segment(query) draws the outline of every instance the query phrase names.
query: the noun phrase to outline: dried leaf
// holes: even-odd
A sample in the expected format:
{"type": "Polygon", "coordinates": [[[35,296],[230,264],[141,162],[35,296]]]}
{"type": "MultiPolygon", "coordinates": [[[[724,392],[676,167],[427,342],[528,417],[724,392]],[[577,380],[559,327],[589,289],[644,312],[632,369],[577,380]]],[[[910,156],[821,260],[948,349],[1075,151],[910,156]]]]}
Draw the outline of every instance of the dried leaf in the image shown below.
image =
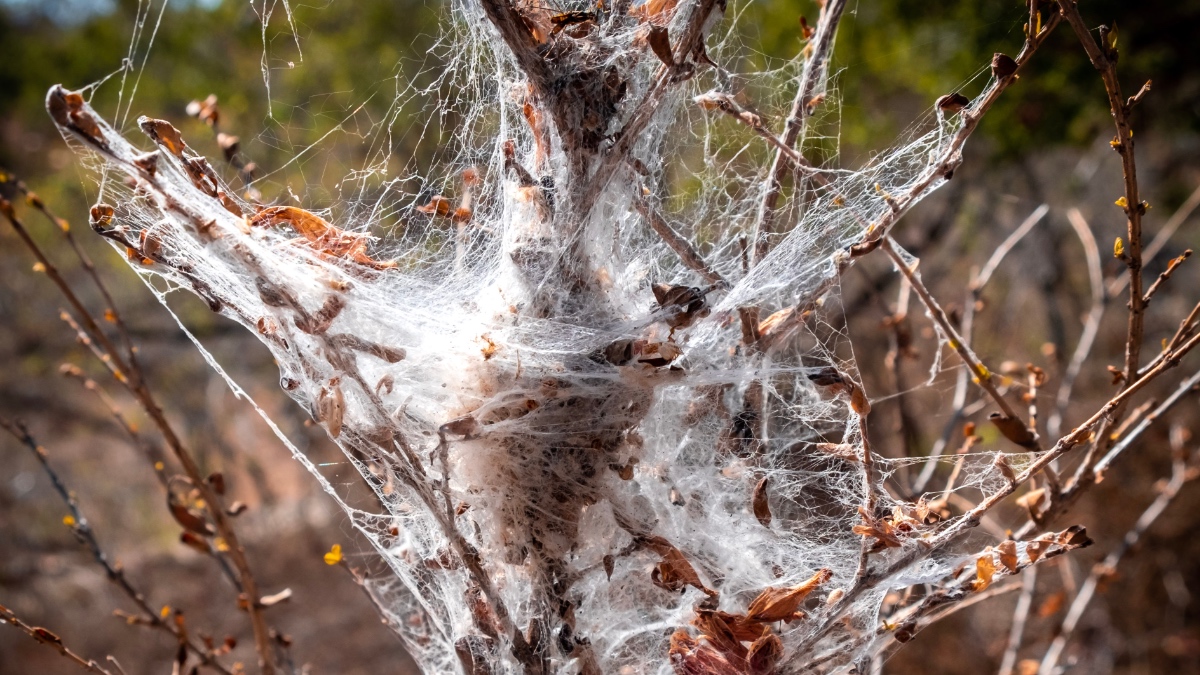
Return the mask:
{"type": "Polygon", "coordinates": [[[174,519],[188,531],[201,535],[208,536],[212,535],[214,531],[205,518],[196,511],[190,509],[175,490],[168,490],[168,507],[174,519]]]}
{"type": "Polygon", "coordinates": [[[1049,547],[1050,542],[1040,538],[1026,543],[1026,554],[1031,564],[1035,563],[1049,547]]]}
{"type": "Polygon", "coordinates": [[[692,625],[699,629],[703,637],[717,649],[725,654],[734,656],[738,659],[744,659],[747,655],[747,649],[743,646],[730,627],[719,614],[711,611],[698,611],[696,618],[692,620],[692,625]]]}
{"type": "Polygon", "coordinates": [[[89,223],[94,230],[98,232],[102,232],[106,230],[113,220],[115,209],[110,205],[102,203],[98,203],[91,207],[89,223]]]}
{"type": "Polygon", "coordinates": [[[603,557],[603,565],[606,575],[607,580],[611,581],[611,579],[615,566],[615,559],[613,555],[609,554],[603,557]]]}
{"type": "Polygon", "coordinates": [[[871,405],[868,398],[861,386],[852,383],[850,385],[850,397],[851,407],[854,412],[861,417],[865,417],[871,411],[871,405]]]}
{"type": "Polygon", "coordinates": [[[1016,503],[1031,512],[1033,512],[1041,505],[1045,498],[1047,491],[1043,488],[1038,488],[1028,492],[1017,499],[1016,503]]]}
{"type": "Polygon", "coordinates": [[[209,555],[212,551],[207,541],[191,532],[185,531],[180,533],[180,542],[202,554],[209,555]]]}
{"type": "Polygon", "coordinates": [[[143,132],[153,141],[178,158],[183,158],[183,150],[188,148],[179,131],[167,121],[142,116],[139,120],[139,125],[143,132]]]}
{"type": "Polygon", "coordinates": [[[264,208],[249,220],[249,227],[259,227],[285,225],[290,227],[302,236],[310,247],[322,253],[339,258],[347,259],[378,270],[389,269],[396,266],[395,261],[378,261],[367,255],[366,246],[370,235],[347,232],[331,225],[323,219],[307,211],[294,207],[279,206],[264,208]]]}
{"type": "Polygon", "coordinates": [[[326,423],[327,430],[331,437],[336,439],[341,434],[344,411],[344,398],[339,385],[339,378],[335,378],[329,382],[329,388],[322,387],[318,397],[317,406],[318,420],[326,423]]]}
{"type": "Polygon", "coordinates": [[[669,22],[675,10],[678,0],[648,0],[640,5],[630,8],[627,14],[638,19],[642,23],[649,23],[664,26],[669,22]]]}
{"type": "Polygon", "coordinates": [[[958,112],[967,107],[970,103],[970,99],[960,93],[957,92],[945,95],[937,99],[936,105],[939,110],[946,114],[953,114],[958,112]]]}
{"type": "Polygon", "coordinates": [[[1087,535],[1086,530],[1083,526],[1077,525],[1073,525],[1055,536],[1055,542],[1062,548],[1064,552],[1087,547],[1095,543],[1087,535]]]}
{"type": "Polygon", "coordinates": [[[971,584],[972,590],[977,591],[985,590],[989,586],[996,571],[996,567],[994,559],[990,551],[987,551],[976,560],[976,578],[971,584]]]}
{"type": "Polygon", "coordinates": [[[1018,68],[1018,64],[1010,57],[1002,53],[995,53],[992,60],[991,65],[992,73],[997,79],[1002,80],[1014,74],[1018,68]]]}
{"type": "Polygon", "coordinates": [[[988,418],[1006,438],[1016,444],[1027,449],[1033,449],[1037,447],[1037,439],[1024,422],[1018,419],[1005,416],[998,412],[993,412],[988,418]]]}
{"type": "Polygon", "coordinates": [[[750,674],[755,675],[768,675],[774,672],[783,655],[783,643],[774,633],[767,633],[755,641],[751,646],[746,657],[750,674]]]}
{"type": "Polygon", "coordinates": [[[655,536],[648,536],[642,542],[649,548],[662,557],[662,561],[652,570],[651,577],[653,582],[657,585],[668,590],[677,591],[682,590],[684,586],[690,585],[702,591],[710,596],[717,596],[716,592],[706,587],[693,567],[680,550],[661,537],[655,536]]]}
{"type": "Polygon", "coordinates": [[[426,204],[418,206],[416,210],[421,213],[442,217],[449,217],[452,208],[450,200],[440,195],[431,197],[426,204]]]}
{"type": "Polygon", "coordinates": [[[757,484],[753,492],[752,503],[753,513],[760,523],[765,527],[770,527],[772,516],[768,501],[767,488],[769,477],[763,477],[757,484]]]}
{"type": "Polygon", "coordinates": [[[996,549],[999,555],[1001,564],[1011,573],[1016,573],[1018,570],[1018,559],[1016,542],[1012,540],[1006,540],[998,545],[996,549]]]}
{"type": "Polygon", "coordinates": [[[767,587],[751,602],[746,614],[751,620],[763,622],[786,621],[795,618],[800,605],[807,596],[832,577],[832,570],[822,568],[802,584],[788,588],[767,587]]]}
{"type": "Polygon", "coordinates": [[[651,25],[647,36],[647,40],[654,54],[668,67],[674,67],[675,63],[669,39],[668,30],[664,27],[657,25],[651,25]]]}
{"type": "Polygon", "coordinates": [[[713,648],[700,644],[682,629],[676,631],[670,638],[669,659],[676,675],[743,675],[742,669],[731,664],[713,648]]]}
{"type": "Polygon", "coordinates": [[[324,334],[346,305],[346,300],[339,294],[331,294],[317,311],[308,317],[300,316],[295,318],[295,324],[301,331],[313,335],[324,334]]]}
{"type": "Polygon", "coordinates": [[[759,323],[758,328],[758,332],[761,339],[774,338],[776,333],[781,331],[791,324],[790,320],[796,311],[794,307],[790,307],[773,313],[759,323]]]}

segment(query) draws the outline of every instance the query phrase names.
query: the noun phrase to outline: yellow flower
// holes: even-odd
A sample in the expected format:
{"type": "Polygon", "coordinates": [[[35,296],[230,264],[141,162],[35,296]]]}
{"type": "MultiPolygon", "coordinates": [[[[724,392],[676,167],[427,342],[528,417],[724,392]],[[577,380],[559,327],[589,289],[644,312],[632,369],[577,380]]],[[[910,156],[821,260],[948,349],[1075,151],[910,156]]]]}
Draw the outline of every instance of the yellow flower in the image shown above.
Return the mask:
{"type": "Polygon", "coordinates": [[[1122,238],[1118,237],[1115,240],[1113,250],[1113,254],[1115,258],[1121,258],[1123,255],[1125,250],[1124,245],[1122,238]]]}
{"type": "Polygon", "coordinates": [[[341,562],[343,558],[340,544],[333,544],[330,551],[324,554],[324,562],[328,565],[335,565],[341,562]]]}
{"type": "Polygon", "coordinates": [[[69,514],[64,516],[62,520],[63,524],[69,527],[73,527],[76,523],[76,519],[71,515],[69,514]]]}

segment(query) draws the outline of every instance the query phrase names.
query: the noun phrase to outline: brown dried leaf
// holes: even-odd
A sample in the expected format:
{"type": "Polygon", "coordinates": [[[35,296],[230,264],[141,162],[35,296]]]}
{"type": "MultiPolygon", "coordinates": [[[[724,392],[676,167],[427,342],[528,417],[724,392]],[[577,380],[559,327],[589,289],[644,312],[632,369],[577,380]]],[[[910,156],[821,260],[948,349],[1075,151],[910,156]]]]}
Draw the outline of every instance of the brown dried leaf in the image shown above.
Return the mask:
{"type": "Polygon", "coordinates": [[[1087,547],[1095,543],[1087,535],[1085,527],[1078,525],[1073,525],[1056,535],[1055,542],[1062,548],[1064,552],[1087,547]]]}
{"type": "Polygon", "coordinates": [[[603,557],[603,565],[606,575],[607,580],[611,581],[611,579],[615,566],[615,559],[613,555],[609,554],[603,557]]]}
{"type": "Polygon", "coordinates": [[[668,67],[674,67],[675,64],[669,38],[668,30],[664,27],[657,25],[651,25],[647,35],[647,40],[654,54],[668,67]]]}
{"type": "Polygon", "coordinates": [[[649,23],[664,26],[669,22],[675,10],[678,0],[648,0],[642,4],[628,10],[628,14],[633,17],[638,18],[641,23],[649,23]]]}
{"type": "Polygon", "coordinates": [[[765,527],[770,527],[772,516],[768,501],[767,488],[769,477],[763,477],[758,483],[753,491],[752,502],[753,513],[760,523],[765,527]]]}
{"type": "Polygon", "coordinates": [[[1010,572],[1015,574],[1018,570],[1018,559],[1016,542],[1012,540],[1006,540],[997,546],[997,550],[1001,564],[1010,572]]]}
{"type": "Polygon", "coordinates": [[[698,611],[696,618],[691,621],[692,625],[699,629],[703,637],[721,652],[735,657],[743,660],[747,655],[747,650],[738,639],[733,631],[720,615],[711,611],[698,611]]]}
{"type": "Polygon", "coordinates": [[[1035,511],[1044,501],[1047,491],[1043,488],[1037,488],[1028,492],[1017,499],[1016,503],[1031,512],[1035,511]]]}
{"type": "Polygon", "coordinates": [[[1038,607],[1036,613],[1039,618],[1047,618],[1055,615],[1060,612],[1064,604],[1066,597],[1065,591],[1059,590],[1046,598],[1038,607]]]}
{"type": "Polygon", "coordinates": [[[180,533],[180,542],[202,554],[206,555],[211,553],[211,549],[206,540],[188,531],[185,531],[180,533]]]}
{"type": "Polygon", "coordinates": [[[828,569],[821,569],[802,584],[789,588],[767,587],[750,603],[747,613],[749,619],[761,622],[787,621],[796,617],[800,605],[807,596],[832,577],[832,572],[828,569]]]}
{"type": "Polygon", "coordinates": [[[783,330],[785,326],[789,325],[791,317],[795,314],[795,308],[791,307],[775,312],[762,321],[758,325],[758,333],[761,339],[773,339],[776,333],[783,330]]]}
{"type": "Polygon", "coordinates": [[[947,114],[953,114],[958,112],[970,105],[970,99],[960,93],[957,92],[945,95],[937,99],[936,104],[938,109],[947,114]]]}
{"type": "Polygon", "coordinates": [[[752,675],[768,675],[774,672],[783,655],[783,643],[774,633],[767,633],[755,641],[751,646],[746,657],[749,671],[752,675]]]}
{"type": "Polygon", "coordinates": [[[1037,447],[1036,438],[1024,422],[1018,419],[1005,416],[998,412],[993,412],[988,418],[1006,438],[1012,442],[1027,449],[1032,449],[1037,447]]]}
{"type": "Polygon", "coordinates": [[[993,75],[998,79],[1002,80],[1014,74],[1018,68],[1018,64],[1010,57],[1002,53],[995,53],[991,62],[991,67],[993,75]]]}
{"type": "Polygon", "coordinates": [[[678,591],[687,585],[693,586],[711,596],[716,596],[717,592],[706,587],[693,567],[680,550],[661,537],[655,536],[648,536],[643,541],[646,546],[662,557],[662,561],[652,570],[651,578],[653,582],[663,588],[673,591],[678,591]]]}
{"type": "Polygon", "coordinates": [[[335,378],[329,382],[329,388],[322,387],[318,397],[317,406],[318,420],[325,422],[327,430],[332,438],[338,438],[342,429],[344,410],[345,405],[343,395],[339,383],[339,378],[335,378]]]}
{"type": "Polygon", "coordinates": [[[1026,554],[1031,564],[1035,563],[1049,547],[1050,542],[1040,538],[1026,543],[1026,554]]]}
{"type": "Polygon", "coordinates": [[[314,335],[324,334],[346,305],[345,299],[340,294],[331,294],[317,311],[308,317],[296,317],[295,322],[297,328],[306,333],[314,335]]]}
{"type": "Polygon", "coordinates": [[[178,158],[183,158],[183,150],[188,148],[179,131],[167,121],[145,117],[139,120],[139,125],[144,133],[153,141],[178,158]]]}
{"type": "Polygon", "coordinates": [[[443,196],[439,195],[430,198],[429,202],[416,208],[418,212],[439,217],[446,217],[450,216],[452,207],[450,200],[443,196]]]}
{"type": "Polygon", "coordinates": [[[743,675],[742,669],[731,664],[713,648],[700,644],[685,631],[680,628],[670,638],[669,658],[676,675],[743,675]]]}

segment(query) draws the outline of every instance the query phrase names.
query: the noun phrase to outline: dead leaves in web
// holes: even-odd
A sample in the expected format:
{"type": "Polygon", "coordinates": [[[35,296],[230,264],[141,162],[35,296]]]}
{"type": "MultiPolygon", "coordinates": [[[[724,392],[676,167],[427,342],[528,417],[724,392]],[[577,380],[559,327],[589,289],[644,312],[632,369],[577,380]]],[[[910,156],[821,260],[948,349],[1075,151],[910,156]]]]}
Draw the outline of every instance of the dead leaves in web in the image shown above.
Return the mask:
{"type": "Polygon", "coordinates": [[[440,195],[433,196],[425,204],[415,207],[418,212],[436,217],[447,218],[457,224],[464,224],[469,223],[473,215],[473,202],[475,190],[480,183],[480,179],[477,169],[469,167],[462,172],[462,196],[458,207],[452,207],[449,199],[440,195]]]}
{"type": "Polygon", "coordinates": [[[658,304],[669,315],[663,320],[673,329],[683,328],[692,324],[695,320],[708,316],[709,308],[707,304],[705,291],[699,288],[680,285],[654,284],[651,289],[658,304]]]}
{"type": "Polygon", "coordinates": [[[49,92],[47,100],[47,108],[53,120],[60,126],[73,130],[97,146],[103,148],[108,149],[107,142],[95,117],[87,108],[84,98],[80,93],[66,90],[61,85],[57,85],[49,92]]]}
{"type": "Polygon", "coordinates": [[[926,526],[936,523],[940,518],[935,505],[929,504],[922,498],[911,504],[897,504],[889,516],[878,518],[873,517],[860,506],[859,511],[862,523],[853,527],[851,531],[862,536],[872,537],[876,540],[869,551],[873,553],[889,548],[897,548],[903,546],[903,541],[926,526]]]}
{"type": "Polygon", "coordinates": [[[753,492],[752,501],[752,508],[755,516],[760,523],[765,527],[770,527],[772,516],[768,500],[767,489],[769,477],[763,477],[757,484],[753,492]]]}
{"type": "Polygon", "coordinates": [[[672,636],[670,653],[671,661],[676,673],[691,675],[721,675],[727,673],[762,675],[774,673],[783,655],[783,643],[770,627],[774,622],[798,620],[805,616],[798,608],[817,588],[833,576],[829,569],[821,569],[805,582],[793,587],[767,587],[751,602],[745,615],[699,608],[691,623],[700,633],[700,642],[681,628],[672,636]]]}
{"type": "Polygon", "coordinates": [[[764,622],[787,621],[803,618],[803,614],[798,611],[801,603],[818,587],[833,577],[830,569],[821,569],[806,581],[794,587],[767,587],[751,602],[747,611],[747,617],[753,621],[764,622]]]}
{"type": "Polygon", "coordinates": [[[646,2],[629,9],[628,14],[643,23],[648,23],[660,26],[666,26],[671,20],[679,0],[646,0],[646,2]]]}
{"type": "Polygon", "coordinates": [[[382,270],[396,267],[396,261],[379,261],[372,258],[367,254],[367,243],[370,238],[368,234],[348,232],[333,226],[318,216],[300,208],[285,206],[265,207],[249,220],[250,227],[266,227],[286,225],[301,235],[307,245],[321,254],[332,257],[349,260],[376,270],[382,270]]]}
{"type": "Polygon", "coordinates": [[[967,584],[972,591],[981,591],[989,587],[997,574],[1016,574],[1025,567],[1035,564],[1040,560],[1047,560],[1070,551],[1090,546],[1093,542],[1088,536],[1084,527],[1076,525],[1057,533],[1047,533],[1025,543],[1025,557],[1027,562],[1022,563],[1017,541],[1007,540],[997,545],[994,551],[990,546],[976,560],[976,576],[967,584]]]}
{"type": "Polygon", "coordinates": [[[651,579],[654,584],[666,590],[677,592],[681,591],[687,586],[691,586],[700,590],[711,597],[717,596],[717,592],[705,586],[695,569],[680,550],[663,538],[656,536],[647,536],[643,542],[645,546],[661,556],[662,560],[651,572],[651,579]]]}

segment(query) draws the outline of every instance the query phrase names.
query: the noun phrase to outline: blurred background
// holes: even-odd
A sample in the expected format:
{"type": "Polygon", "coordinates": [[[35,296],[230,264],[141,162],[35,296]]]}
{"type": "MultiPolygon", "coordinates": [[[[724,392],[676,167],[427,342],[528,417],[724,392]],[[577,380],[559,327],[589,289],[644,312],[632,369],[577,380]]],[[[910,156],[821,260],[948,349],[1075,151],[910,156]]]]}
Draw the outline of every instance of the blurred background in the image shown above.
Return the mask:
{"type": "MultiPolygon", "coordinates": [[[[338,209],[342,179],[372,158],[382,121],[400,113],[386,138],[399,168],[429,165],[451,120],[427,127],[422,101],[396,97],[411,84],[429,81],[444,8],[435,0],[365,0],[307,3],[181,0],[166,5],[125,0],[0,0],[0,169],[18,176],[71,224],[112,290],[168,415],[208,471],[222,471],[231,496],[250,507],[236,522],[264,593],[292,589],[292,599],[269,610],[269,620],[291,639],[291,658],[314,673],[415,673],[402,647],[343,568],[326,566],[321,555],[340,543],[351,565],[369,571],[376,563],[366,543],[249,405],[237,399],[120,257],[85,226],[96,187],[43,112],[44,93],[55,82],[73,88],[99,83],[91,103],[111,119],[124,115],[127,130],[140,113],[168,119],[236,185],[237,171],[214,160],[223,154],[212,129],[186,112],[189,102],[217,96],[221,131],[239,136],[241,155],[257,164],[263,199],[338,209]],[[136,67],[127,76],[119,70],[127,57],[136,67]]],[[[1003,264],[979,308],[974,347],[990,362],[1035,363],[1050,372],[1052,384],[1042,394],[1047,412],[1091,302],[1082,248],[1065,217],[1068,208],[1080,208],[1099,241],[1106,275],[1120,271],[1106,247],[1124,231],[1119,160],[1108,144],[1113,132],[1102,83],[1069,30],[1060,28],[984,121],[953,181],[904,220],[897,238],[922,260],[922,274],[949,309],[960,312],[971,271],[1042,202],[1052,211],[1003,264]]],[[[59,317],[62,300],[6,223],[0,237],[0,416],[25,421],[81,504],[101,543],[152,601],[185,611],[191,631],[239,640],[232,659],[254,664],[252,640],[234,590],[211,561],[182,544],[151,469],[96,395],[58,372],[68,362],[96,378],[140,427],[147,423],[59,317]]],[[[833,64],[841,111],[838,153],[852,168],[891,143],[937,99],[985,71],[994,51],[1015,52],[1022,41],[1023,2],[860,0],[842,23],[833,64]]],[[[65,509],[29,450],[3,435],[0,451],[0,602],[29,622],[51,628],[82,655],[114,655],[129,675],[167,672],[175,647],[168,636],[113,618],[114,609],[131,609],[63,523],[65,509]]],[[[1106,584],[1077,631],[1070,653],[1087,673],[1200,673],[1200,487],[1190,485],[1106,584]]],[[[1085,0],[1081,9],[1093,26],[1117,20],[1125,95],[1152,78],[1153,90],[1135,110],[1139,180],[1152,209],[1144,222],[1152,237],[1200,187],[1200,66],[1195,41],[1200,2],[1085,0]]],[[[907,321],[912,347],[898,350],[885,320],[896,311],[897,279],[873,255],[847,273],[841,294],[844,313],[829,320],[848,332],[880,417],[875,445],[890,456],[926,453],[947,423],[954,373],[926,382],[935,347],[931,325],[914,305],[907,321]]],[[[1154,498],[1154,484],[1169,472],[1168,428],[1200,432],[1195,399],[1183,404],[1065,518],[1087,526],[1098,546],[1061,559],[1041,579],[1022,657],[1038,658],[1057,628],[1071,591],[1154,498]]],[[[358,473],[277,386],[278,371],[256,339],[189,296],[170,295],[170,308],[304,452],[348,490],[360,489],[358,473]]],[[[1004,648],[1015,596],[991,599],[921,634],[883,669],[888,673],[994,673],[1004,648]]],[[[815,23],[818,7],[808,0],[772,0],[748,5],[738,24],[762,65],[800,50],[799,16],[815,23]]],[[[1120,363],[1124,337],[1123,300],[1114,300],[1065,418],[1069,426],[1099,407],[1114,392],[1105,365],[1120,363]]],[[[1147,317],[1147,346],[1169,337],[1195,300],[1200,281],[1194,261],[1179,271],[1147,317]]],[[[14,629],[0,630],[0,675],[69,672],[74,667],[14,629]]],[[[94,309],[103,307],[57,232],[30,209],[18,206],[28,225],[94,309]]],[[[1149,279],[1186,248],[1200,245],[1195,218],[1189,217],[1147,269],[1149,279]]],[[[1178,373],[1195,372],[1195,356],[1178,373]]]]}

